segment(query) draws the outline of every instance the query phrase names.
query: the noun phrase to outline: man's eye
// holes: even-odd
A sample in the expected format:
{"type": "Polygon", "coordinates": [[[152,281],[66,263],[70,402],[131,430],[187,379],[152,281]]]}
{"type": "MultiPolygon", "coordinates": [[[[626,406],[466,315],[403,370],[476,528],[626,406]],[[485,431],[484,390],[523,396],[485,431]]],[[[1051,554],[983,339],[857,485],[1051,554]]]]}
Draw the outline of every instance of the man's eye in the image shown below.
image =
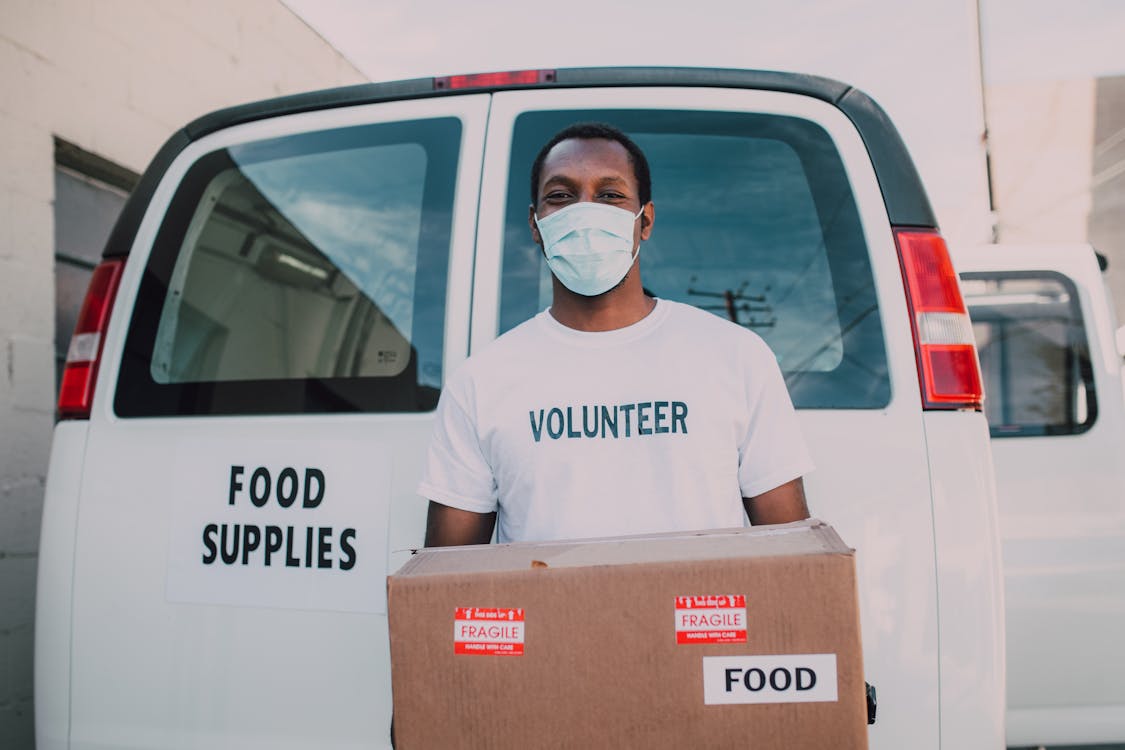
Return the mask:
{"type": "Polygon", "coordinates": [[[623,200],[626,198],[623,194],[612,191],[600,193],[600,199],[607,201],[616,201],[623,200]]]}
{"type": "Polygon", "coordinates": [[[563,191],[552,191],[544,196],[544,200],[551,202],[562,201],[566,200],[570,198],[570,194],[563,191]]]}

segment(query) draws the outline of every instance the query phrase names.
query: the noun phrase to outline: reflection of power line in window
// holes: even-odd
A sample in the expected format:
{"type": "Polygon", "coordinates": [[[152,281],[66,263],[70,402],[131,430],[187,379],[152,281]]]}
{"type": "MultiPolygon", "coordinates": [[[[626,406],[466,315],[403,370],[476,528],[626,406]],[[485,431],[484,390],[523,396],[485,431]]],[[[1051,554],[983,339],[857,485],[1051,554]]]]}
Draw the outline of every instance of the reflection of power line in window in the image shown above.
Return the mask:
{"type": "Polygon", "coordinates": [[[802,361],[792,368],[787,368],[788,372],[792,373],[792,379],[794,383],[801,379],[805,374],[812,372],[809,368],[815,360],[843,340],[850,331],[859,325],[871,314],[878,310],[877,304],[869,307],[859,313],[850,321],[840,329],[838,336],[831,337],[802,361]]]}
{"type": "Polygon", "coordinates": [[[801,272],[793,279],[788,288],[780,295],[776,304],[779,308],[786,302],[791,294],[802,284],[807,273],[816,265],[817,261],[826,260],[827,248],[825,239],[830,233],[834,233],[836,225],[842,218],[844,209],[854,205],[850,190],[845,189],[840,192],[834,205],[828,215],[829,217],[822,225],[820,229],[820,240],[815,250],[811,252],[808,260],[801,272]]]}
{"type": "Polygon", "coordinates": [[[687,295],[723,300],[720,304],[708,304],[696,305],[701,309],[713,311],[724,311],[729,320],[739,325],[750,328],[773,328],[778,320],[772,314],[773,306],[768,303],[766,294],[771,290],[768,284],[761,294],[755,295],[745,292],[750,283],[744,280],[735,290],[711,291],[695,289],[698,277],[693,275],[690,280],[690,285],[686,291],[687,295]],[[755,313],[764,313],[771,314],[769,318],[762,319],[753,317],[755,313]]]}
{"type": "MultiPolygon", "coordinates": [[[[853,313],[851,319],[841,320],[839,316],[843,311],[850,311],[853,303],[858,298],[866,298],[874,287],[873,279],[852,290],[838,300],[837,305],[829,310],[826,316],[813,326],[815,330],[824,331],[825,339],[810,355],[806,356],[796,365],[785,367],[788,374],[807,370],[822,355],[837,347],[841,348],[843,359],[847,360],[848,356],[842,352],[843,341],[847,334],[862,323],[870,314],[877,313],[878,307],[877,303],[867,306],[853,313]]],[[[778,350],[779,361],[788,362],[795,353],[809,348],[809,341],[793,341],[794,346],[789,352],[778,350]]]]}

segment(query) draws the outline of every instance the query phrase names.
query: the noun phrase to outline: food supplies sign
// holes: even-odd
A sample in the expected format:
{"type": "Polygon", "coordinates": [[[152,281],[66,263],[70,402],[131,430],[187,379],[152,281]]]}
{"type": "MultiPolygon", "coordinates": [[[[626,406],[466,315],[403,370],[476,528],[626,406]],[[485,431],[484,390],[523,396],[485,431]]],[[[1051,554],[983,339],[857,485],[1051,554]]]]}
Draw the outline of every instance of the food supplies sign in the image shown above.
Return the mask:
{"type": "Polygon", "coordinates": [[[677,596],[675,602],[675,623],[676,643],[683,644],[743,643],[747,641],[747,613],[745,595],[729,595],[677,596]]]}
{"type": "Polygon", "coordinates": [[[171,486],[173,508],[166,579],[167,599],[177,602],[359,612],[385,612],[386,521],[390,487],[390,459],[378,446],[322,441],[206,441],[186,441],[178,445],[171,486]]]}
{"type": "Polygon", "coordinates": [[[457,607],[454,614],[454,654],[467,655],[521,656],[524,652],[525,631],[524,626],[524,610],[520,608],[501,608],[457,607]]]}

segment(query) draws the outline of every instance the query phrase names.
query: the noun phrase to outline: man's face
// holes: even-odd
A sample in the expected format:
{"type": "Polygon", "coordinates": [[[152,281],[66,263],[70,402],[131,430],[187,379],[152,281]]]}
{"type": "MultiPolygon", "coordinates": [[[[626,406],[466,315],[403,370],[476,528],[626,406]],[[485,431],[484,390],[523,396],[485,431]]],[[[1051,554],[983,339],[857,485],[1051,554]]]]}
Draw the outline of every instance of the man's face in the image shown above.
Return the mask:
{"type": "MultiPolygon", "coordinates": [[[[534,241],[542,246],[542,240],[534,220],[537,213],[540,219],[573,203],[588,202],[612,205],[635,214],[641,209],[637,180],[626,149],[618,142],[606,139],[576,139],[562,141],[551,149],[543,164],[538,187],[538,203],[529,210],[529,222],[534,241]]],[[[634,249],[640,241],[649,239],[653,219],[651,203],[634,228],[634,249]]]]}

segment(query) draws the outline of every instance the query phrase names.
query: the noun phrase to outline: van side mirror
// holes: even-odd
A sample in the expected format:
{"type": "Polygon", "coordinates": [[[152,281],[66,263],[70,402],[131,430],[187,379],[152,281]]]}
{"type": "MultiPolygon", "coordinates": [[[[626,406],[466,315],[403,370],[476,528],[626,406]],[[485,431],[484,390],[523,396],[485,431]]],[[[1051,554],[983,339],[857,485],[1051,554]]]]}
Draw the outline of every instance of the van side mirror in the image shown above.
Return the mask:
{"type": "Polygon", "coordinates": [[[1115,338],[1116,348],[1119,356],[1125,357],[1125,324],[1116,330],[1115,338]]]}

